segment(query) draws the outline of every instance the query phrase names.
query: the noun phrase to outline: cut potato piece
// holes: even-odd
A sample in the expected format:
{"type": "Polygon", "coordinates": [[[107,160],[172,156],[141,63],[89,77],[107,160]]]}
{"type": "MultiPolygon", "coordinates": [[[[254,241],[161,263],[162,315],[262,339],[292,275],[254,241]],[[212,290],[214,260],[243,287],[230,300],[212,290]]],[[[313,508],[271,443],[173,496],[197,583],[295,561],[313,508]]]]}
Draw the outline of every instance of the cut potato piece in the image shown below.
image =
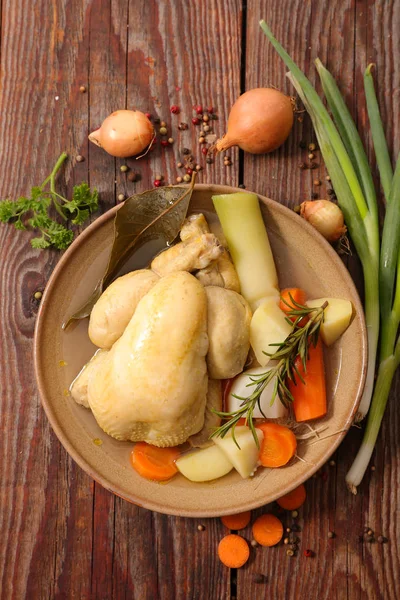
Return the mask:
{"type": "MultiPolygon", "coordinates": [[[[251,368],[236,377],[231,386],[228,398],[228,412],[236,412],[243,401],[233,395],[245,398],[252,394],[256,385],[251,380],[264,373],[269,369],[276,365],[277,361],[270,361],[268,368],[260,367],[251,368]]],[[[252,414],[254,418],[263,418],[276,419],[286,417],[288,412],[277,395],[271,407],[271,402],[275,380],[274,378],[266,387],[261,394],[260,399],[260,403],[263,415],[257,403],[252,414]]]]}
{"type": "Polygon", "coordinates": [[[276,299],[270,298],[262,303],[256,310],[253,315],[250,326],[250,343],[259,364],[265,368],[270,359],[264,352],[271,353],[277,352],[277,346],[272,346],[269,344],[275,344],[282,343],[291,332],[293,327],[285,320],[285,315],[278,305],[276,299]]]}
{"type": "Polygon", "coordinates": [[[241,293],[248,302],[253,310],[266,298],[273,296],[279,300],[278,281],[274,260],[264,222],[262,216],[257,195],[252,193],[241,192],[237,193],[212,196],[213,202],[223,230],[240,283],[241,293]]]}
{"type": "Polygon", "coordinates": [[[352,317],[352,303],[348,300],[333,298],[320,298],[305,302],[307,306],[312,308],[322,306],[323,303],[327,301],[329,305],[325,308],[324,315],[324,320],[320,330],[322,340],[326,346],[330,346],[342,335],[349,325],[352,317]]]}
{"type": "MultiPolygon", "coordinates": [[[[239,426],[235,428],[235,437],[239,447],[236,445],[232,435],[232,428],[223,438],[219,437],[214,438],[215,443],[224,453],[227,459],[232,463],[234,467],[244,479],[252,476],[257,468],[259,455],[260,451],[256,444],[251,431],[247,426],[239,426]]],[[[256,433],[258,437],[260,448],[263,438],[263,432],[256,428],[256,433]]]]}
{"type": "Polygon", "coordinates": [[[189,480],[195,482],[203,482],[213,480],[222,477],[231,471],[233,467],[232,463],[228,459],[223,451],[218,446],[214,445],[207,448],[191,452],[182,456],[176,461],[176,465],[179,471],[189,480]]]}

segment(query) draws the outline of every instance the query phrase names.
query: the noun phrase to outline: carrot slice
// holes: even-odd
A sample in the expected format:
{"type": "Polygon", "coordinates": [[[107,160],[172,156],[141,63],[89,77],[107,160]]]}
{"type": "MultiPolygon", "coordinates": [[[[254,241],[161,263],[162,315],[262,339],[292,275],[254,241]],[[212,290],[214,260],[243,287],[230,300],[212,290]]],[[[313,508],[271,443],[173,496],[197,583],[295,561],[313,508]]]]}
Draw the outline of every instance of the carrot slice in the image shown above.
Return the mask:
{"type": "Polygon", "coordinates": [[[302,484],[287,494],[278,499],[277,502],[280,507],[289,510],[295,510],[299,508],[299,507],[303,505],[306,499],[306,492],[305,488],[303,484],[302,484]]]}
{"type": "Polygon", "coordinates": [[[137,442],[131,453],[131,463],[134,469],[143,477],[157,481],[164,481],[169,479],[175,475],[178,471],[174,461],[180,456],[179,448],[173,447],[161,448],[142,442],[137,442]]]}
{"type": "Polygon", "coordinates": [[[218,555],[222,563],[229,568],[239,568],[245,564],[249,557],[249,547],[245,539],[235,534],[229,534],[220,541],[218,548],[218,555]]]}
{"type": "Polygon", "coordinates": [[[261,446],[259,458],[262,466],[271,468],[280,467],[286,465],[296,453],[297,443],[296,437],[292,431],[287,427],[275,423],[268,422],[264,423],[256,424],[256,428],[262,429],[264,436],[261,446]]]}
{"type": "Polygon", "coordinates": [[[279,543],[283,535],[283,526],[280,520],[275,516],[271,514],[264,514],[256,519],[252,527],[253,537],[261,546],[273,546],[279,543]]]}
{"type": "Polygon", "coordinates": [[[229,529],[234,530],[240,530],[245,528],[249,524],[251,517],[251,511],[246,511],[238,514],[222,516],[221,519],[222,523],[229,529]]]}
{"type": "Polygon", "coordinates": [[[311,345],[309,352],[309,358],[306,364],[306,373],[304,370],[300,356],[295,361],[295,366],[304,382],[296,374],[293,382],[289,381],[289,389],[294,399],[293,406],[296,421],[301,422],[321,417],[325,415],[327,411],[325,375],[324,365],[323,348],[321,339],[319,339],[316,346],[311,345]]]}
{"type": "MultiPolygon", "coordinates": [[[[279,305],[280,309],[284,312],[287,313],[293,310],[297,310],[298,308],[294,303],[293,305],[293,300],[298,304],[304,305],[306,301],[306,295],[303,289],[297,288],[285,288],[280,292],[281,299],[279,305]]],[[[295,315],[288,318],[292,319],[293,323],[296,319],[295,315]]],[[[302,322],[298,325],[302,326],[302,322]]]]}

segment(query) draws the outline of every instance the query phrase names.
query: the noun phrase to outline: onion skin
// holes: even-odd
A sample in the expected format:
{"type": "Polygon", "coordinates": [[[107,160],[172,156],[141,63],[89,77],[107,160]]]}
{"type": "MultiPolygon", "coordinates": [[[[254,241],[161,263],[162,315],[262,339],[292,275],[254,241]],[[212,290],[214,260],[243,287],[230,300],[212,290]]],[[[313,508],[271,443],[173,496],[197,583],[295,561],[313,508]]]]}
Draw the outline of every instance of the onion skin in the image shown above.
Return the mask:
{"type": "Polygon", "coordinates": [[[306,220],[330,242],[334,242],[338,240],[346,233],[347,229],[344,223],[344,217],[340,208],[335,204],[328,200],[317,200],[315,201],[305,201],[300,206],[300,215],[306,220]]]}
{"type": "Polygon", "coordinates": [[[103,122],[100,128],[93,132],[89,136],[89,140],[102,148],[112,156],[124,158],[141,154],[149,146],[155,135],[153,126],[145,114],[139,111],[123,110],[119,110],[110,114],[103,122]]]}
{"type": "Polygon", "coordinates": [[[233,146],[238,146],[246,152],[254,154],[262,154],[270,152],[281,146],[288,136],[292,128],[294,119],[293,114],[293,104],[290,98],[279,91],[271,88],[256,88],[246,92],[235,102],[230,112],[225,136],[216,142],[214,149],[218,152],[224,151],[233,146]]]}

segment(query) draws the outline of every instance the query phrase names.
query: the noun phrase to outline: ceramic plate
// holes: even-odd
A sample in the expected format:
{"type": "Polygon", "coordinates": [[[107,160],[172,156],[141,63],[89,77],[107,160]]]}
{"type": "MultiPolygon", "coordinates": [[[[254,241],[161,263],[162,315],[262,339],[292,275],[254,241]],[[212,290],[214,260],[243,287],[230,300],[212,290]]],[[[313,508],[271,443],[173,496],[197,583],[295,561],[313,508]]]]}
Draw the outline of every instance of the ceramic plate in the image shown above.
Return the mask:
{"type": "MultiPolygon", "coordinates": [[[[331,246],[310,226],[292,211],[267,198],[259,196],[264,219],[274,255],[281,288],[292,286],[302,287],[310,298],[329,296],[350,299],[354,308],[354,319],[345,334],[325,353],[327,375],[328,415],[317,422],[327,426],[318,443],[301,442],[297,454],[307,462],[295,460],[287,467],[275,469],[259,469],[252,479],[242,480],[235,471],[218,480],[206,483],[191,483],[179,474],[167,483],[161,484],[142,479],[130,465],[129,459],[132,443],[118,441],[106,435],[97,425],[91,413],[74,402],[68,393],[70,383],[95,350],[87,335],[88,320],[76,323],[63,332],[61,325],[87,298],[104,271],[112,242],[113,220],[117,207],[104,214],[83,232],[65,253],[52,274],[43,296],[36,325],[34,351],[37,382],[46,414],[58,438],[75,461],[92,477],[106,488],[129,501],[152,510],[170,514],[194,517],[211,517],[243,511],[269,503],[305,481],[327,460],[343,439],[357,409],[365,378],[367,344],[363,311],[356,289],[348,272],[331,246]]],[[[211,198],[212,194],[241,191],[229,186],[196,185],[188,212],[214,213],[211,198]]],[[[143,247],[130,268],[146,266],[157,249],[143,247]]]]}

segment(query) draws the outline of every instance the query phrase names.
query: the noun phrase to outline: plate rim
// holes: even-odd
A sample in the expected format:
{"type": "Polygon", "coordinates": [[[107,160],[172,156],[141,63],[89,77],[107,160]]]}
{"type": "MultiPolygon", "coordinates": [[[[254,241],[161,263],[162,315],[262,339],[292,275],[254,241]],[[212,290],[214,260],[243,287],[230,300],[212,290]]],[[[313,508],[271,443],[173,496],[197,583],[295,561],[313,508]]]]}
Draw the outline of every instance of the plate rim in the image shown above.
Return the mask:
{"type": "MultiPolygon", "coordinates": [[[[134,505],[165,514],[195,518],[222,516],[226,514],[233,514],[231,510],[222,509],[216,514],[214,510],[201,509],[194,511],[186,511],[182,509],[167,509],[160,512],[160,505],[146,500],[145,504],[140,503],[134,492],[128,498],[118,486],[111,485],[107,478],[100,476],[72,445],[59,422],[52,408],[52,404],[47,395],[42,378],[43,365],[41,359],[41,325],[49,298],[57,282],[58,276],[71,256],[84,244],[86,239],[105,222],[113,218],[115,214],[124,203],[111,208],[98,217],[76,238],[57,263],[45,287],[38,312],[34,330],[33,351],[35,379],[44,411],[52,429],[60,442],[71,457],[92,479],[111,492],[134,505]]],[[[367,366],[367,332],[364,311],[357,288],[349,272],[331,245],[308,223],[288,207],[268,197],[249,190],[222,184],[202,183],[195,185],[195,189],[209,191],[214,194],[223,193],[246,192],[255,193],[262,202],[273,211],[280,212],[300,222],[314,239],[323,246],[330,257],[335,263],[347,285],[352,288],[356,301],[355,311],[360,316],[361,336],[361,348],[362,362],[359,385],[352,409],[341,431],[334,440],[328,451],[321,458],[307,473],[307,477],[300,476],[293,480],[287,487],[287,493],[306,481],[324,464],[340,445],[347,433],[352,423],[360,402],[365,383],[367,366]]],[[[251,510],[264,505],[257,500],[253,504],[250,500],[246,504],[246,510],[251,510]]],[[[242,505],[236,512],[243,511],[242,505]]]]}

